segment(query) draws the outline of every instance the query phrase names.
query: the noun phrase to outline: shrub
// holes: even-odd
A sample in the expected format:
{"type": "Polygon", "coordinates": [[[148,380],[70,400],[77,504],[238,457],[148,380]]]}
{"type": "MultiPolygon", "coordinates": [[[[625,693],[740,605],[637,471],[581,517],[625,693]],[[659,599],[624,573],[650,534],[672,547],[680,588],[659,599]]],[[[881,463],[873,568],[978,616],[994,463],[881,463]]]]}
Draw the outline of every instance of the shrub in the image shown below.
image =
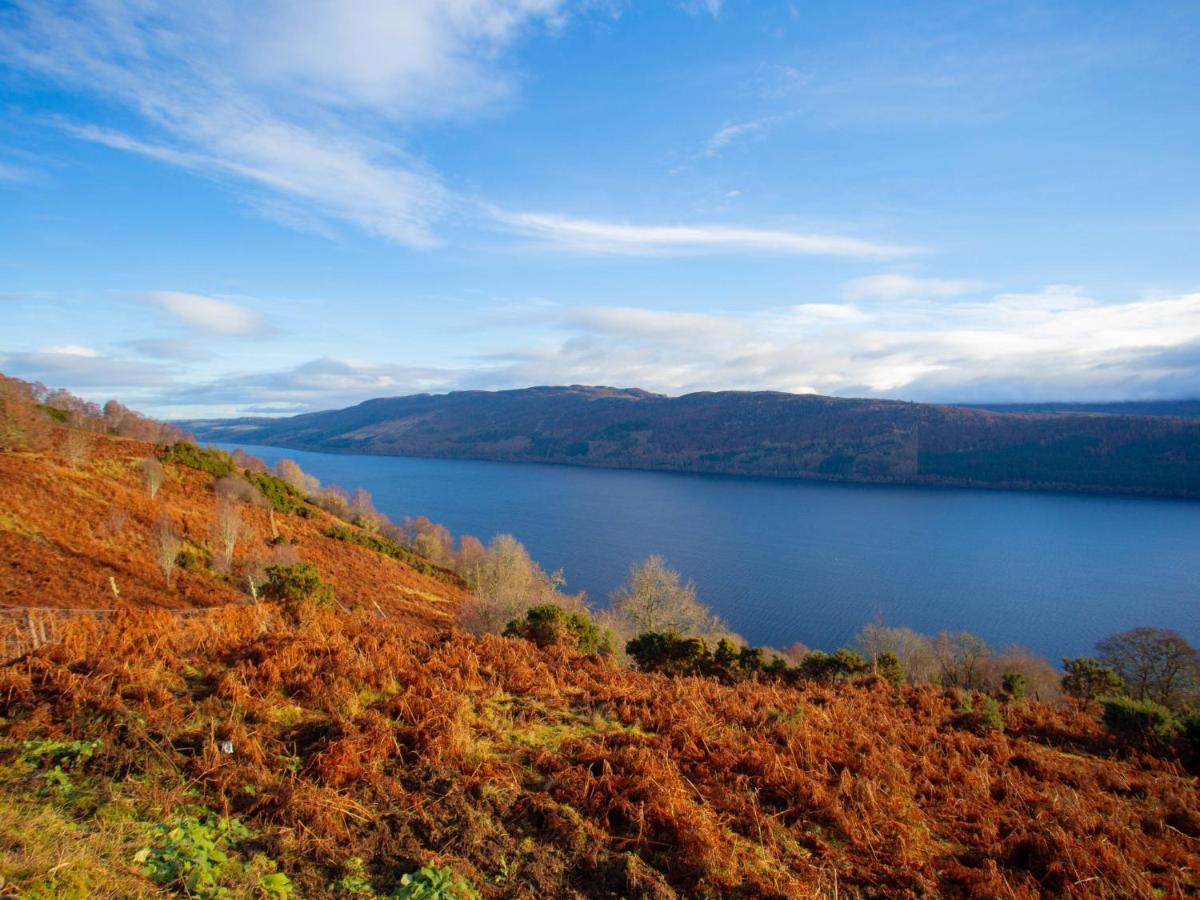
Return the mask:
{"type": "Polygon", "coordinates": [[[248,472],[247,480],[256,488],[272,509],[281,513],[298,515],[308,517],[312,515],[312,510],[307,504],[301,491],[281,478],[264,472],[248,472]]]}
{"type": "Polygon", "coordinates": [[[1085,700],[1093,700],[1106,696],[1116,696],[1122,694],[1124,690],[1123,682],[1116,671],[1092,657],[1081,657],[1075,658],[1063,657],[1063,667],[1062,688],[1068,695],[1085,700]]]}
{"type": "Polygon", "coordinates": [[[1167,708],[1152,701],[1135,699],[1123,696],[1101,698],[1103,722],[1111,734],[1121,742],[1140,747],[1154,747],[1170,742],[1178,732],[1178,725],[1167,708]]]}
{"type": "Polygon", "coordinates": [[[286,611],[293,620],[299,620],[305,607],[312,606],[331,606],[335,601],[332,587],[323,581],[315,565],[309,562],[299,562],[289,565],[271,565],[266,568],[266,581],[260,590],[261,597],[281,603],[286,611]]]}
{"type": "Polygon", "coordinates": [[[158,456],[162,462],[172,463],[207,472],[218,478],[236,472],[236,467],[231,456],[223,451],[212,447],[202,448],[193,443],[185,441],[177,441],[161,452],[158,456]]]}
{"type": "Polygon", "coordinates": [[[1026,680],[1023,674],[1016,672],[1009,672],[1002,675],[1001,684],[1001,694],[1006,701],[1020,701],[1025,697],[1026,691],[1026,680]]]}
{"type": "Polygon", "coordinates": [[[905,679],[905,667],[903,662],[894,652],[885,650],[878,654],[872,661],[872,667],[877,674],[893,684],[898,685],[903,683],[905,679]]]}
{"type": "Polygon", "coordinates": [[[676,632],[646,632],[626,643],[626,652],[641,671],[681,675],[696,674],[703,672],[711,657],[703,638],[686,638],[676,632]]]}
{"type": "Polygon", "coordinates": [[[812,651],[804,657],[799,667],[799,675],[806,679],[827,682],[844,680],[870,671],[870,667],[860,654],[845,648],[841,648],[832,655],[819,650],[812,651]]]}
{"type": "Polygon", "coordinates": [[[956,716],[956,724],[980,734],[1003,730],[1004,724],[1003,716],[999,704],[993,697],[981,696],[977,705],[971,693],[964,692],[956,716]]]}
{"type": "Polygon", "coordinates": [[[503,632],[503,636],[527,639],[544,648],[559,643],[570,643],[583,653],[613,654],[612,633],[598,627],[585,612],[568,612],[554,604],[544,604],[529,609],[521,618],[510,621],[503,632]]]}

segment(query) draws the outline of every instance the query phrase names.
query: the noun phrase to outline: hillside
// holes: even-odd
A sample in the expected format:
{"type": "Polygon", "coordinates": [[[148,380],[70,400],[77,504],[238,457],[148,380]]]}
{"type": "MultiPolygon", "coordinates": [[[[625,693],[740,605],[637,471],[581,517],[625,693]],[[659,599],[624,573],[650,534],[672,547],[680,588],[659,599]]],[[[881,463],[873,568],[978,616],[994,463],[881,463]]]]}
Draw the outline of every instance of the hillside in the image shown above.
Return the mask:
{"type": "Polygon", "coordinates": [[[0,605],[24,607],[109,608],[121,601],[143,607],[182,608],[208,607],[248,603],[244,579],[232,574],[295,556],[315,563],[344,606],[379,604],[386,613],[423,628],[442,627],[450,621],[450,613],[464,595],[462,588],[413,570],[404,563],[360,546],[329,538],[321,533],[340,520],[309,504],[302,514],[275,512],[275,538],[268,509],[246,503],[240,510],[241,528],[228,575],[203,564],[176,568],[169,590],[152,546],[154,528],[165,516],[181,539],[181,550],[202,559],[212,552],[217,499],[211,474],[182,465],[165,463],[162,487],[150,498],[137,466],[156,452],[153,445],[105,435],[87,435],[87,460],[72,467],[56,452],[0,453],[0,605]]]}
{"type": "Polygon", "coordinates": [[[672,398],[640,391],[576,386],[494,392],[472,391],[372,400],[350,408],[279,419],[250,419],[184,423],[203,440],[266,444],[317,451],[546,462],[596,466],[920,484],[968,484],[1010,488],[1069,489],[1200,497],[1200,421],[1180,417],[1010,412],[876,400],[859,400],[767,392],[698,393],[672,398]]]}
{"type": "Polygon", "coordinates": [[[104,616],[79,615],[39,648],[0,665],[0,874],[21,896],[468,897],[470,890],[405,894],[414,883],[463,880],[483,897],[1181,897],[1200,893],[1200,796],[1193,758],[1119,744],[1098,722],[1093,709],[1017,700],[997,708],[995,723],[970,714],[990,702],[979,694],[895,684],[875,674],[842,684],[641,674],[567,645],[465,633],[450,626],[464,592],[450,576],[433,577],[373,549],[326,535],[331,527],[357,528],[310,504],[274,514],[248,504],[234,572],[252,572],[256,558],[289,546],[287,559],[314,563],[337,601],[315,590],[256,603],[239,582],[212,567],[219,550],[208,527],[222,502],[210,455],[98,434],[66,453],[74,431],[57,427],[44,449],[0,452],[0,532],[4,605],[116,608],[104,616]],[[167,589],[148,535],[165,513],[201,563],[179,573],[167,589]],[[165,459],[163,487],[150,499],[135,466],[155,453],[165,459]]]}

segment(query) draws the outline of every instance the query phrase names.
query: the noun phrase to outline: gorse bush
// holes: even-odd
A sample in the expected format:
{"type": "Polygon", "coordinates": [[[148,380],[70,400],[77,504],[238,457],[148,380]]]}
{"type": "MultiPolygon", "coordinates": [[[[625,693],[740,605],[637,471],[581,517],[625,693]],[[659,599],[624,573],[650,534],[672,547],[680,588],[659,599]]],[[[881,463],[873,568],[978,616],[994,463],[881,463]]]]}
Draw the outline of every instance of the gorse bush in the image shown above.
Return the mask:
{"type": "Polygon", "coordinates": [[[703,638],[685,637],[675,632],[646,632],[631,640],[626,645],[625,651],[641,671],[680,675],[705,674],[706,663],[712,658],[703,638]]]}
{"type": "Polygon", "coordinates": [[[955,719],[959,726],[980,734],[1003,730],[1004,720],[999,704],[996,699],[988,696],[980,696],[977,702],[970,692],[963,691],[955,719]]]}
{"type": "Polygon", "coordinates": [[[844,648],[840,648],[832,654],[817,650],[810,652],[800,663],[799,670],[801,677],[810,680],[826,682],[843,681],[869,672],[871,668],[864,658],[857,652],[844,648]]]}
{"type": "Polygon", "coordinates": [[[312,606],[331,606],[336,602],[332,587],[323,581],[316,566],[310,562],[298,562],[290,565],[271,565],[266,567],[266,581],[259,593],[265,599],[279,602],[294,621],[303,618],[304,608],[312,606]]]}
{"type": "Polygon", "coordinates": [[[1093,700],[1107,696],[1116,696],[1124,693],[1124,684],[1116,671],[1092,657],[1081,657],[1075,658],[1063,657],[1062,690],[1070,696],[1085,700],[1093,700]]]}
{"type": "Polygon", "coordinates": [[[567,643],[584,653],[612,655],[614,649],[611,633],[597,626],[585,612],[568,612],[555,604],[544,604],[528,610],[521,618],[510,621],[502,633],[507,637],[522,638],[533,642],[542,648],[557,644],[567,643]]]}
{"type": "Polygon", "coordinates": [[[160,461],[184,466],[206,472],[216,477],[221,477],[237,472],[237,467],[228,453],[212,447],[201,448],[195,444],[185,441],[177,441],[160,452],[159,457],[160,461]]]}
{"type": "Polygon", "coordinates": [[[304,495],[296,488],[279,477],[263,472],[247,472],[247,479],[259,492],[272,509],[278,512],[309,517],[313,514],[311,507],[306,503],[304,495]]]}
{"type": "Polygon", "coordinates": [[[1010,701],[1019,701],[1025,698],[1026,692],[1026,680],[1024,674],[1013,672],[1009,672],[1002,675],[1001,693],[1005,700],[1010,701]]]}
{"type": "Polygon", "coordinates": [[[1107,729],[1121,742],[1134,746],[1152,748],[1168,744],[1175,738],[1179,728],[1169,709],[1156,702],[1121,696],[1101,698],[1103,721],[1107,729]]]}

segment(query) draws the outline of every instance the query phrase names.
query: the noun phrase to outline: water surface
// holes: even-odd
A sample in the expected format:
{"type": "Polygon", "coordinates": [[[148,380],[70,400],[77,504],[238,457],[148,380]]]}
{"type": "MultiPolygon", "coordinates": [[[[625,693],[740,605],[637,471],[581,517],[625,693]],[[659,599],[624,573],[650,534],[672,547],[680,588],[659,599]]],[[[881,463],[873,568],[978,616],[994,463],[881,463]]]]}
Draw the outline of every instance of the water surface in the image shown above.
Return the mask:
{"type": "Polygon", "coordinates": [[[1127,497],[839,484],[744,477],[593,469],[533,464],[325,454],[240,445],[269,463],[288,456],[323,482],[368,489],[378,508],[396,521],[415,513],[485,540],[502,531],[515,534],[546,569],[564,568],[570,590],[583,590],[602,603],[636,560],[657,552],[698,585],[700,597],[752,643],[780,646],[796,641],[829,650],[845,643],[873,616],[931,633],[947,629],[973,630],[995,645],[1022,644],[1051,659],[1090,652],[1098,637],[1142,624],[1176,629],[1200,646],[1200,503],[1127,497]]]}

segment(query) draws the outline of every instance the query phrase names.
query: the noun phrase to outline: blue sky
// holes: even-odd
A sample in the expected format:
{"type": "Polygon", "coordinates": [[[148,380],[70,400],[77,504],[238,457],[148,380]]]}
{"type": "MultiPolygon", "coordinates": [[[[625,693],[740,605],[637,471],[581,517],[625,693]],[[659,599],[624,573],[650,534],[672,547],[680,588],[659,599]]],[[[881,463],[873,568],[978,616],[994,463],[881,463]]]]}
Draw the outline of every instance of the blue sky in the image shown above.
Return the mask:
{"type": "Polygon", "coordinates": [[[0,4],[0,370],[172,417],[295,412],[410,392],[594,382],[666,392],[757,388],[940,401],[1079,400],[1200,396],[1200,6],[1181,3],[611,2],[552,0],[161,4],[148,0],[62,4],[0,4]]]}

